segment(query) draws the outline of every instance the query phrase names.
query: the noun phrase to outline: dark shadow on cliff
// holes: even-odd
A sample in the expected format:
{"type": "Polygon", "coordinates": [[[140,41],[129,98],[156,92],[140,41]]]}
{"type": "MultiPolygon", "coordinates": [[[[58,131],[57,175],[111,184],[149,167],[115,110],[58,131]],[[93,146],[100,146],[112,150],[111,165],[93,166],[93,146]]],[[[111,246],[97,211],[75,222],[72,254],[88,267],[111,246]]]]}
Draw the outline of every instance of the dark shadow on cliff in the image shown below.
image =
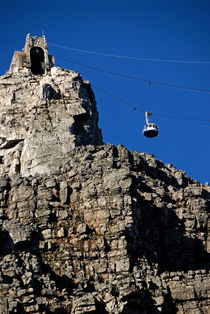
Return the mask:
{"type": "Polygon", "coordinates": [[[16,313],[20,314],[24,314],[28,313],[24,310],[24,306],[20,303],[18,301],[17,306],[18,307],[14,310],[8,312],[11,314],[16,314],[14,313],[18,314],[16,313]]]}
{"type": "Polygon", "coordinates": [[[56,283],[56,286],[61,292],[64,288],[65,290],[69,296],[72,295],[73,291],[76,287],[76,285],[72,282],[73,281],[66,276],[67,275],[63,275],[61,276],[56,274],[52,269],[49,264],[44,263],[41,256],[40,257],[41,268],[43,272],[43,273],[47,273],[50,274],[50,279],[56,283]]]}
{"type": "Polygon", "coordinates": [[[12,239],[9,234],[9,232],[2,230],[0,230],[0,256],[4,256],[11,253],[12,252],[14,247],[12,239]]]}
{"type": "Polygon", "coordinates": [[[40,313],[51,314],[68,314],[69,312],[69,311],[62,308],[59,308],[52,311],[49,310],[48,307],[43,305],[43,306],[40,307],[40,311],[43,311],[40,313]]]}
{"type": "Polygon", "coordinates": [[[169,288],[168,286],[167,289],[167,293],[165,293],[163,294],[164,302],[162,306],[162,308],[161,313],[168,314],[176,314],[178,311],[178,309],[175,304],[172,298],[170,289],[169,288]]]}
{"type": "Polygon", "coordinates": [[[131,268],[135,265],[139,264],[138,260],[143,257],[146,258],[150,265],[154,264],[158,265],[158,270],[160,273],[166,271],[184,271],[200,269],[202,268],[209,269],[210,254],[206,252],[201,240],[195,237],[189,237],[184,234],[186,233],[184,222],[177,217],[175,210],[166,207],[156,207],[152,199],[151,201],[145,200],[143,196],[141,196],[141,192],[137,193],[137,187],[133,185],[132,192],[135,196],[136,201],[133,204],[133,214],[134,224],[131,229],[127,229],[125,233],[128,245],[128,251],[130,258],[131,268]]]}
{"type": "Polygon", "coordinates": [[[160,311],[158,308],[156,304],[149,291],[143,290],[139,290],[136,292],[134,292],[124,297],[122,301],[127,301],[127,303],[124,307],[122,311],[122,314],[157,314],[161,313],[168,314],[175,314],[177,313],[177,309],[173,302],[173,301],[170,296],[170,294],[168,295],[164,295],[164,302],[162,305],[160,311]]]}
{"type": "MultiPolygon", "coordinates": [[[[36,247],[33,247],[33,253],[34,255],[35,253],[39,260],[40,268],[42,273],[51,275],[50,276],[50,279],[56,283],[56,286],[60,291],[65,290],[68,295],[70,295],[73,293],[73,289],[76,288],[75,284],[73,283],[71,279],[70,279],[65,275],[59,275],[54,272],[50,264],[51,263],[46,263],[43,258],[41,251],[39,248],[39,242],[37,242],[36,247]]],[[[39,232],[36,238],[40,240],[42,240],[42,236],[39,232]]],[[[54,253],[57,247],[55,247],[51,253],[54,253]]],[[[63,299],[63,297],[60,298],[63,299]]]]}
{"type": "Polygon", "coordinates": [[[101,299],[99,300],[95,299],[96,312],[95,310],[93,313],[94,314],[108,314],[108,313],[105,309],[105,304],[101,299]]]}
{"type": "MultiPolygon", "coordinates": [[[[32,278],[29,282],[25,284],[25,289],[31,287],[34,289],[34,293],[36,297],[56,298],[58,303],[55,305],[55,309],[51,312],[50,307],[43,305],[43,309],[46,313],[68,313],[62,303],[65,299],[65,295],[71,296],[73,294],[73,290],[77,286],[65,275],[61,276],[55,273],[50,265],[45,262],[39,248],[39,243],[42,238],[41,233],[37,231],[33,231],[29,240],[27,241],[21,241],[15,244],[15,246],[13,242],[7,231],[0,231],[0,241],[1,245],[0,250],[0,255],[14,254],[20,268],[23,269],[23,274],[27,273],[28,269],[32,267],[30,262],[35,257],[36,270],[35,273],[33,267],[30,271],[33,273],[32,278]],[[56,289],[51,291],[48,289],[48,284],[55,285],[56,289]],[[45,283],[41,277],[46,275],[49,280],[45,283]],[[26,268],[26,262],[24,256],[27,256],[27,261],[28,265],[26,268]]],[[[2,274],[2,278],[4,283],[8,284],[12,284],[14,277],[9,277],[2,274]]],[[[17,309],[17,313],[25,313],[23,308],[18,305],[17,309]]],[[[16,279],[21,281],[21,277],[18,275],[16,275],[16,279]]]]}
{"type": "Polygon", "coordinates": [[[124,307],[122,311],[122,314],[156,314],[161,313],[157,308],[154,303],[154,301],[151,297],[149,293],[149,292],[141,290],[132,293],[123,298],[122,302],[123,301],[125,301],[127,302],[124,307]]]}

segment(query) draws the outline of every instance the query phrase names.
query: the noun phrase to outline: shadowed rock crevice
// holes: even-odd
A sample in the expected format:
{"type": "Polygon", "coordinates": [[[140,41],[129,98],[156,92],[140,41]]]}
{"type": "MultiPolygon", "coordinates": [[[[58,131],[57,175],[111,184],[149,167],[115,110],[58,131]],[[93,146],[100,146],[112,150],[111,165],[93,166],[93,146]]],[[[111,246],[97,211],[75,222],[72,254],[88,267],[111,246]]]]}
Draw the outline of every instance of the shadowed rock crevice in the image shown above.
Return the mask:
{"type": "Polygon", "coordinates": [[[0,256],[3,256],[11,253],[14,249],[14,245],[12,239],[7,231],[0,230],[0,256]]]}
{"type": "Polygon", "coordinates": [[[9,149],[13,148],[18,144],[23,141],[25,140],[21,139],[16,139],[14,140],[9,140],[4,143],[1,145],[1,149],[9,149]]]}
{"type": "Polygon", "coordinates": [[[210,254],[206,252],[203,242],[192,234],[192,237],[186,235],[186,219],[180,219],[177,215],[175,210],[176,204],[174,201],[170,203],[174,209],[168,207],[166,202],[167,198],[162,195],[162,200],[155,194],[154,198],[146,201],[145,198],[142,194],[142,190],[147,196],[150,191],[153,195],[156,189],[146,188],[137,182],[138,183],[138,187],[133,186],[132,191],[139,191],[138,194],[134,193],[133,214],[134,224],[131,229],[127,229],[125,233],[128,244],[128,251],[131,258],[131,265],[137,265],[140,258],[145,257],[150,265],[157,264],[159,273],[166,271],[187,271],[205,268],[206,269],[210,269],[210,254]],[[158,208],[156,205],[158,199],[158,208]]]}
{"type": "Polygon", "coordinates": [[[155,303],[153,299],[151,297],[148,292],[144,291],[138,291],[134,293],[132,293],[124,298],[123,301],[126,301],[127,303],[124,307],[122,311],[122,314],[142,314],[146,313],[151,314],[157,314],[162,312],[158,310],[154,303],[155,303]]]}
{"type": "Polygon", "coordinates": [[[58,99],[62,97],[61,96],[51,85],[46,83],[47,84],[43,84],[42,89],[42,98],[46,100],[54,99],[58,99]]]}

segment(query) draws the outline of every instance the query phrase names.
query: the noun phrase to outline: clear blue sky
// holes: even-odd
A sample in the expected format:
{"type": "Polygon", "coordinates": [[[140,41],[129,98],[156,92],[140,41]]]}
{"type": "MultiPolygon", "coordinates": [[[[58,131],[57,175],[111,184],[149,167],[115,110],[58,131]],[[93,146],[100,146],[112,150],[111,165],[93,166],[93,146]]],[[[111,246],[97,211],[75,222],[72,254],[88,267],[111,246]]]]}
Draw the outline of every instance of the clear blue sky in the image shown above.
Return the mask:
{"type": "MultiPolygon", "coordinates": [[[[14,50],[21,50],[24,46],[26,34],[41,36],[43,29],[46,35],[48,42],[69,47],[111,54],[140,57],[166,59],[210,61],[210,0],[178,0],[174,1],[162,0],[142,0],[72,1],[8,0],[1,3],[0,23],[2,31],[1,36],[0,73],[4,74],[8,70],[12,55],[14,50]]],[[[155,85],[150,85],[94,71],[78,65],[65,62],[57,58],[63,58],[110,71],[143,78],[204,89],[210,89],[210,64],[160,63],[156,62],[127,60],[81,53],[55,47],[49,45],[49,52],[57,57],[56,65],[77,71],[94,86],[98,87],[138,107],[161,115],[189,117],[203,119],[210,119],[210,93],[204,93],[155,85]]],[[[191,177],[203,183],[210,180],[210,147],[209,143],[210,127],[210,122],[172,120],[159,118],[155,116],[151,119],[159,125],[160,135],[154,139],[144,138],[141,134],[144,123],[144,114],[138,110],[134,111],[128,106],[117,101],[95,90],[100,118],[99,122],[106,143],[121,144],[132,150],[154,154],[156,158],[164,162],[173,164],[176,168],[184,170],[191,177]]]]}

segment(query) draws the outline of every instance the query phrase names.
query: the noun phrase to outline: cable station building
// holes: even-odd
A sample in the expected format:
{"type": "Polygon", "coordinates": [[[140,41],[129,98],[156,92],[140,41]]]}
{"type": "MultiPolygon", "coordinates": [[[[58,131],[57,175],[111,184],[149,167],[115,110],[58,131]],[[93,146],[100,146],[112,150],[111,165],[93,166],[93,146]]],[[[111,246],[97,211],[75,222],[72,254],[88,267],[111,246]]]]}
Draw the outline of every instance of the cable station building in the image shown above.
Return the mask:
{"type": "Polygon", "coordinates": [[[48,69],[54,65],[55,63],[54,57],[48,54],[48,51],[46,39],[44,35],[42,37],[32,36],[29,33],[26,37],[25,48],[24,46],[23,51],[15,51],[12,59],[9,71],[10,73],[17,72],[19,68],[25,67],[30,69],[33,75],[34,74],[41,74],[39,75],[46,73],[48,69]]]}

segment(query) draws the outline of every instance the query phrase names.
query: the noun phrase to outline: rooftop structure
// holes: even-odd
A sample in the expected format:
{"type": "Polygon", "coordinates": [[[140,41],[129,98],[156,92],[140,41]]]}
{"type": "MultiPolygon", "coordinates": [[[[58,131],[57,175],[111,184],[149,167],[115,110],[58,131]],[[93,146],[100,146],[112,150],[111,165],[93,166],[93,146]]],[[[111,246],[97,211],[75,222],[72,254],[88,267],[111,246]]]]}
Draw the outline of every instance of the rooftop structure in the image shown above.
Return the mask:
{"type": "Polygon", "coordinates": [[[29,33],[26,37],[25,48],[24,46],[23,51],[15,51],[12,59],[9,71],[10,73],[16,72],[21,68],[25,67],[31,70],[32,74],[39,75],[46,73],[54,64],[54,57],[48,54],[48,51],[47,44],[45,36],[40,37],[36,36],[31,36],[29,33]]]}

